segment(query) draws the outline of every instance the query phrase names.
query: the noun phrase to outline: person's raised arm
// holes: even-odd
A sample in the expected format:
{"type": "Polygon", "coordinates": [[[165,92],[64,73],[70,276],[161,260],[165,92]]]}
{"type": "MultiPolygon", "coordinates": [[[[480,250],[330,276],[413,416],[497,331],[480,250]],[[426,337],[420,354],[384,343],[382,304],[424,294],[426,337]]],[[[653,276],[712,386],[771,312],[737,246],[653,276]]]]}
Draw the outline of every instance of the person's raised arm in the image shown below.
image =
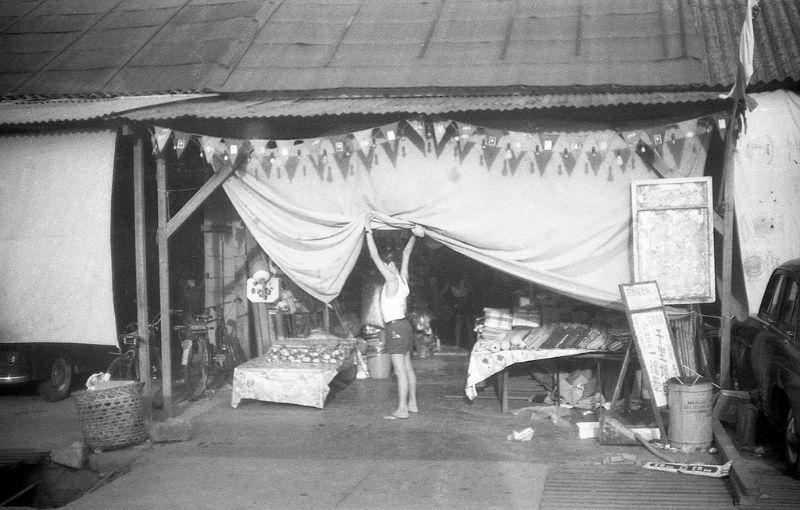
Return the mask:
{"type": "Polygon", "coordinates": [[[389,281],[393,276],[392,272],[380,257],[376,244],[374,240],[370,223],[371,219],[368,219],[365,226],[367,244],[369,253],[375,265],[386,281],[389,281]]]}
{"type": "Polygon", "coordinates": [[[408,282],[408,268],[411,254],[415,244],[417,236],[424,237],[424,229],[416,224],[412,230],[412,234],[402,252],[402,262],[400,272],[401,277],[408,282]]]}

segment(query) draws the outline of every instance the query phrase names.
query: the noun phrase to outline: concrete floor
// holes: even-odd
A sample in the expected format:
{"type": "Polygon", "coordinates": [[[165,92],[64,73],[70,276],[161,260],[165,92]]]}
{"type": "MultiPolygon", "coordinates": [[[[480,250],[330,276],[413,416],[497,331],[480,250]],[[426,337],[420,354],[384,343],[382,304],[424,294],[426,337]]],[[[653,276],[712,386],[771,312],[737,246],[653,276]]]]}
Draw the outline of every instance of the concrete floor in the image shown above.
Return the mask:
{"type": "MultiPolygon", "coordinates": [[[[419,381],[420,413],[406,420],[386,421],[381,417],[394,409],[396,395],[393,379],[360,379],[332,393],[324,409],[244,400],[237,409],[230,408],[230,388],[224,387],[200,401],[176,407],[177,418],[191,423],[195,433],[190,441],[147,445],[94,455],[95,461],[106,458],[109,466],[126,462],[125,474],[64,507],[69,509],[236,508],[639,508],[684,508],[693,501],[707,508],[733,508],[726,480],[653,472],[631,465],[604,465],[603,460],[624,453],[642,462],[659,460],[640,446],[604,446],[591,439],[577,439],[577,429],[568,418],[553,421],[546,413],[534,412],[527,401],[512,401],[511,407],[522,411],[503,414],[490,386],[473,402],[463,398],[468,360],[466,353],[450,352],[414,361],[419,381]],[[535,429],[531,442],[508,441],[507,435],[527,427],[535,429]]],[[[0,448],[15,434],[19,443],[26,434],[17,427],[5,426],[0,419],[0,448]]],[[[670,455],[680,461],[716,462],[712,454],[670,455]]],[[[80,434],[67,419],[64,445],[80,434]]],[[[40,444],[58,442],[42,437],[40,444]]]]}

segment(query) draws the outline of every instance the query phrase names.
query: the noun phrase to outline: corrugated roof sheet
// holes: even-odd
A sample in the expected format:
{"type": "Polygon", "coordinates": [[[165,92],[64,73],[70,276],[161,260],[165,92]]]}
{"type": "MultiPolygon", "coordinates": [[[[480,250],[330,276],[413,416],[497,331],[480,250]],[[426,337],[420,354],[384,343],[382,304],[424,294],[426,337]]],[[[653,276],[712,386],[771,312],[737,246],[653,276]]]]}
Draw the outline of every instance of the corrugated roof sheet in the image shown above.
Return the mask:
{"type": "Polygon", "coordinates": [[[612,85],[637,87],[692,86],[711,82],[702,35],[689,0],[412,0],[289,0],[266,2],[259,0],[70,0],[7,0],[0,3],[0,95],[49,94],[145,94],[169,90],[211,90],[223,92],[307,90],[361,88],[572,86],[606,87],[612,85]]]}
{"type": "Polygon", "coordinates": [[[0,125],[25,124],[33,124],[66,121],[79,121],[106,117],[127,111],[191,99],[211,97],[211,94],[175,94],[171,95],[85,99],[23,100],[6,101],[0,102],[0,125]]]}
{"type": "MultiPolygon", "coordinates": [[[[354,89],[415,95],[432,90],[443,96],[456,89],[468,97],[545,90],[542,102],[558,102],[567,97],[587,101],[587,95],[571,95],[576,85],[592,92],[724,89],[732,84],[736,70],[738,36],[747,0],[407,0],[67,0],[0,0],[0,97],[48,96],[145,95],[178,91],[261,92],[298,92],[330,96],[332,90],[355,96],[354,89]]],[[[761,11],[755,22],[755,71],[751,85],[800,79],[800,3],[796,0],[761,0],[761,11]]]]}
{"type": "Polygon", "coordinates": [[[576,108],[630,104],[642,104],[646,105],[708,101],[718,99],[718,92],[666,92],[647,94],[628,93],[588,94],[557,94],[467,97],[461,96],[411,97],[366,97],[299,99],[241,99],[221,98],[197,100],[156,106],[142,110],[121,114],[127,119],[141,121],[153,121],[193,117],[212,119],[235,119],[289,117],[310,117],[323,115],[408,113],[433,115],[457,112],[492,111],[504,111],[572,107],[576,108]]]}
{"type": "MultiPolygon", "coordinates": [[[[758,13],[754,20],[754,73],[751,79],[751,88],[774,82],[781,82],[787,79],[800,80],[800,41],[797,36],[800,32],[800,2],[796,0],[760,0],[758,13]]],[[[738,58],[738,39],[745,13],[746,2],[741,0],[693,0],[692,4],[701,27],[706,49],[708,67],[712,85],[730,86],[735,81],[738,58]]]]}

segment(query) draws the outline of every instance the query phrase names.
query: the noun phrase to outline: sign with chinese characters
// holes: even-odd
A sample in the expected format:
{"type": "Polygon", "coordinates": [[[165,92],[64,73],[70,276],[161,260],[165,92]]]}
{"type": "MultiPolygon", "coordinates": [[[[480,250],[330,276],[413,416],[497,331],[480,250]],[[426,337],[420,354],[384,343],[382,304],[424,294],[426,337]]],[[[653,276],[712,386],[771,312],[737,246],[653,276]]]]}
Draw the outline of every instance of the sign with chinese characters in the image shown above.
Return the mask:
{"type": "Polygon", "coordinates": [[[668,404],[666,389],[666,383],[670,378],[681,376],[673,346],[672,335],[656,282],[651,281],[638,283],[620,285],[620,291],[625,305],[630,327],[633,334],[642,369],[647,377],[647,381],[655,407],[662,407],[668,404]]]}

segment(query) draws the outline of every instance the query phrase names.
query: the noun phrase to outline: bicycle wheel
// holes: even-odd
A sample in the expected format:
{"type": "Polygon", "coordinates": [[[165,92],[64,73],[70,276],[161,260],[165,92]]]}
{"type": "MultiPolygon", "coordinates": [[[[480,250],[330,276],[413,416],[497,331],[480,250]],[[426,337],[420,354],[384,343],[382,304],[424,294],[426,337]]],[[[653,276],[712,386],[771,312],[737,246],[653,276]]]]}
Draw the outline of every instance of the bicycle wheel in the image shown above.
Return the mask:
{"type": "Polygon", "coordinates": [[[207,380],[208,353],[205,339],[199,338],[193,341],[192,351],[187,364],[184,368],[184,379],[187,394],[190,400],[195,400],[201,397],[206,390],[207,380]]]}
{"type": "Polygon", "coordinates": [[[163,394],[163,390],[161,372],[161,358],[160,354],[156,349],[150,353],[151,391],[152,389],[151,400],[152,408],[159,409],[163,408],[164,401],[163,394]]]}

